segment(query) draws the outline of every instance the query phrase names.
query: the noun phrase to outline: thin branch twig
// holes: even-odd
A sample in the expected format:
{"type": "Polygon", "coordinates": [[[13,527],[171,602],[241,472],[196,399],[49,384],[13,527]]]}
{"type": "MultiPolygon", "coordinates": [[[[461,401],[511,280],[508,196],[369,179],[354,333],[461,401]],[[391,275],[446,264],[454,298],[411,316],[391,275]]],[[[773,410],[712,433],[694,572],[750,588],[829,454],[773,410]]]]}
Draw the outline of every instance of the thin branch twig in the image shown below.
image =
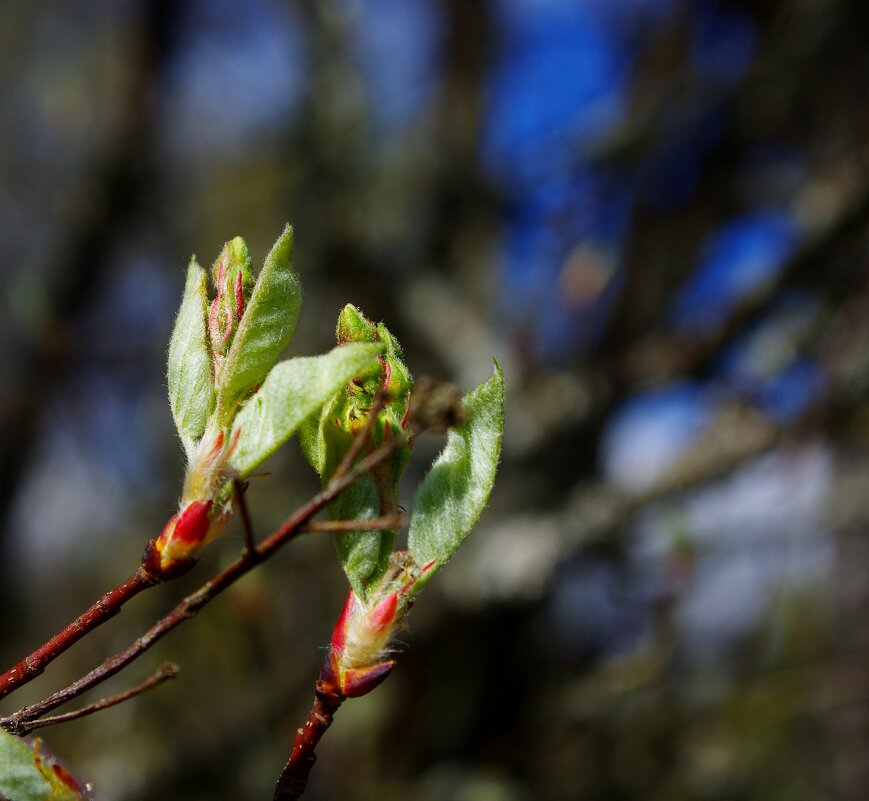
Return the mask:
{"type": "Polygon", "coordinates": [[[0,699],[35,678],[43,672],[45,667],[90,631],[118,613],[126,602],[144,590],[161,582],[161,577],[152,572],[142,563],[131,576],[118,586],[106,593],[89,607],[85,612],[69,624],[64,629],[19,662],[0,675],[0,699]]]}
{"type": "Polygon", "coordinates": [[[314,521],[304,526],[304,531],[312,533],[318,532],[378,531],[394,530],[400,527],[402,523],[402,514],[393,514],[365,520],[332,520],[314,521]]]}
{"type": "Polygon", "coordinates": [[[340,480],[346,475],[368,440],[379,413],[389,399],[389,394],[381,390],[376,396],[365,425],[354,440],[333,475],[332,480],[340,480]]]}
{"type": "Polygon", "coordinates": [[[134,688],[110,697],[103,699],[74,711],[50,717],[37,719],[26,723],[22,723],[19,729],[19,734],[27,734],[35,729],[59,724],[82,718],[124,702],[144,693],[171,679],[178,677],[179,669],[175,663],[168,662],[159,667],[158,671],[134,688]]]}
{"type": "Polygon", "coordinates": [[[404,436],[400,436],[388,441],[363,459],[341,479],[331,479],[327,486],[294,512],[282,525],[263,540],[254,552],[244,555],[183,600],[169,613],[158,621],[143,635],[122,651],[107,659],[99,666],[75,682],[38,702],[0,719],[0,727],[12,733],[19,733],[23,724],[41,717],[46,713],[71,700],[104,681],[138,658],[178,625],[194,617],[204,606],[289,541],[302,534],[310,518],[329,504],[349,486],[387,459],[408,441],[404,436]]]}
{"type": "Polygon", "coordinates": [[[246,485],[242,484],[238,479],[233,479],[233,485],[234,491],[238,504],[243,527],[244,541],[243,555],[256,552],[257,548],[253,528],[249,511],[245,497],[246,485]]]}

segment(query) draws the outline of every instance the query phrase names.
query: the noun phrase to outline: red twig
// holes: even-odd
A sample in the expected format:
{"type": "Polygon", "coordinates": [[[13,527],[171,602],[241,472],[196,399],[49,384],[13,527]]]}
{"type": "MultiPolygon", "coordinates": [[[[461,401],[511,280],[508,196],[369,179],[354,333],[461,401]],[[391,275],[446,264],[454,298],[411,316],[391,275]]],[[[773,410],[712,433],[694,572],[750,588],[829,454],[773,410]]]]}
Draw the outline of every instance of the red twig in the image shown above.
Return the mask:
{"type": "Polygon", "coordinates": [[[161,666],[157,672],[135,687],[119,694],[103,699],[79,709],[63,714],[40,719],[20,724],[19,733],[26,734],[36,729],[67,722],[82,718],[119,704],[144,693],[169,680],[178,676],[180,670],[176,664],[169,662],[161,666]]]}
{"type": "Polygon", "coordinates": [[[390,457],[406,441],[396,436],[363,459],[342,478],[330,481],[326,487],[293,513],[280,527],[262,541],[256,550],[243,555],[196,591],[182,600],[176,607],[124,650],[107,659],[98,667],[65,688],[38,702],[0,719],[0,727],[13,733],[19,733],[23,724],[36,719],[99,684],[139,657],[177,626],[196,615],[205,605],[289,541],[304,532],[305,525],[313,515],[320,511],[356,480],[390,457]]]}
{"type": "Polygon", "coordinates": [[[315,749],[321,738],[332,722],[335,713],[343,702],[344,697],[325,688],[318,682],[314,704],[304,727],[298,729],[291,754],[276,785],[273,801],[297,801],[302,795],[307,785],[310,772],[316,761],[315,749]]]}
{"type": "Polygon", "coordinates": [[[161,582],[161,578],[141,564],[130,577],[117,587],[106,593],[60,632],[0,676],[0,698],[4,697],[14,690],[35,678],[44,671],[45,667],[90,631],[118,613],[126,602],[142,591],[161,582]]]}

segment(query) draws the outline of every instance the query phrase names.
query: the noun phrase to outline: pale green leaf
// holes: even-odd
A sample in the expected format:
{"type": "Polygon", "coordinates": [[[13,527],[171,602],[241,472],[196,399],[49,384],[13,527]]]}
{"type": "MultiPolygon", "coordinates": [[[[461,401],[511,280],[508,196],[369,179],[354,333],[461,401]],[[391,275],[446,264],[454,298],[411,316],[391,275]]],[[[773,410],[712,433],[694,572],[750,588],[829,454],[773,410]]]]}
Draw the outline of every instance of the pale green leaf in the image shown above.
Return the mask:
{"type": "Polygon", "coordinates": [[[469,414],[467,422],[449,432],[445,446],[420,485],[415,495],[409,527],[409,552],[419,566],[425,565],[434,560],[440,566],[450,559],[480,517],[493,487],[502,441],[504,397],[504,380],[501,368],[496,361],[493,376],[466,396],[463,402],[469,414]]]}
{"type": "Polygon", "coordinates": [[[19,738],[0,730],[0,796],[13,801],[45,801],[52,787],[35,765],[33,750],[19,738]]]}
{"type": "Polygon", "coordinates": [[[206,323],[208,311],[208,303],[206,289],[206,273],[193,257],[189,264],[183,297],[169,344],[167,372],[170,405],[177,430],[189,459],[194,449],[195,443],[203,436],[208,418],[214,406],[214,390],[210,352],[207,337],[206,323]]]}
{"type": "Polygon", "coordinates": [[[292,272],[293,229],[288,224],[267,257],[220,371],[218,394],[219,423],[226,426],[232,418],[238,403],[264,379],[280,354],[290,341],[295,330],[301,303],[301,286],[297,275],[292,272]]]}
{"type": "Polygon", "coordinates": [[[369,368],[382,350],[382,345],[375,343],[338,346],[323,356],[295,358],[280,363],[273,368],[257,392],[242,407],[233,424],[232,438],[238,437],[231,463],[243,479],[295,433],[302,423],[321,408],[332,396],[355,376],[369,368]]]}
{"type": "Polygon", "coordinates": [[[0,798],[4,801],[83,801],[83,798],[69,774],[19,738],[0,730],[0,798]]]}

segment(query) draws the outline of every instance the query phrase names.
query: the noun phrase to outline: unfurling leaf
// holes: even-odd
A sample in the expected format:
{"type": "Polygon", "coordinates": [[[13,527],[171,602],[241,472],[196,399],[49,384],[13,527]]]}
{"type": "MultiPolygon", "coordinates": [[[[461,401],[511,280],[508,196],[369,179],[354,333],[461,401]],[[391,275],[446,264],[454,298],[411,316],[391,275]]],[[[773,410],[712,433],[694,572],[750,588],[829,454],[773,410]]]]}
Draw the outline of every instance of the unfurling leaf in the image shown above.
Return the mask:
{"type": "Polygon", "coordinates": [[[293,434],[305,420],[320,409],[332,396],[355,376],[377,366],[377,356],[382,352],[382,344],[372,343],[337,347],[325,355],[290,359],[274,367],[260,388],[242,407],[235,419],[231,439],[237,439],[231,462],[241,478],[245,478],[293,434]]]}
{"type": "Polygon", "coordinates": [[[292,272],[293,230],[287,225],[266,259],[222,365],[219,378],[217,403],[219,425],[229,425],[240,401],[263,381],[283,349],[288,345],[294,333],[301,303],[301,289],[298,276],[292,272]]]}
{"type": "Polygon", "coordinates": [[[214,367],[215,382],[219,382],[223,361],[232,341],[249,302],[255,281],[253,277],[249,252],[245,242],[241,237],[236,237],[225,244],[212,269],[212,277],[216,293],[209,312],[208,324],[214,367]]]}
{"type": "Polygon", "coordinates": [[[33,748],[19,738],[0,730],[0,798],[10,801],[83,801],[83,796],[76,782],[64,768],[57,764],[44,758],[37,747],[33,748]]]}
{"type": "Polygon", "coordinates": [[[409,527],[409,553],[418,565],[425,565],[434,560],[439,567],[449,560],[476,523],[488,499],[493,486],[501,447],[503,424],[504,390],[503,372],[496,361],[493,376],[467,395],[463,401],[469,415],[467,422],[449,432],[446,445],[421,483],[415,495],[409,527]]]}
{"type": "MultiPolygon", "coordinates": [[[[348,304],[339,315],[336,333],[342,348],[361,342],[381,342],[385,350],[374,369],[359,373],[324,406],[319,415],[306,423],[300,434],[300,442],[306,457],[320,474],[324,485],[329,481],[359,432],[365,427],[378,394],[383,389],[389,396],[371,432],[369,447],[375,449],[388,438],[402,435],[413,384],[412,378],[403,361],[400,345],[382,323],[376,325],[357,308],[348,304]]],[[[394,512],[397,504],[398,481],[410,457],[410,449],[405,444],[386,462],[358,480],[329,505],[330,519],[353,520],[371,519],[394,512]]],[[[395,538],[394,530],[340,532],[334,537],[342,566],[354,590],[363,601],[368,599],[371,589],[379,583],[388,564],[395,538]]]]}
{"type": "Polygon", "coordinates": [[[177,430],[189,459],[194,451],[196,442],[201,438],[214,405],[215,396],[211,356],[207,339],[206,321],[208,313],[208,303],[206,291],[206,273],[193,257],[190,262],[183,296],[169,345],[167,374],[170,405],[177,430]]]}

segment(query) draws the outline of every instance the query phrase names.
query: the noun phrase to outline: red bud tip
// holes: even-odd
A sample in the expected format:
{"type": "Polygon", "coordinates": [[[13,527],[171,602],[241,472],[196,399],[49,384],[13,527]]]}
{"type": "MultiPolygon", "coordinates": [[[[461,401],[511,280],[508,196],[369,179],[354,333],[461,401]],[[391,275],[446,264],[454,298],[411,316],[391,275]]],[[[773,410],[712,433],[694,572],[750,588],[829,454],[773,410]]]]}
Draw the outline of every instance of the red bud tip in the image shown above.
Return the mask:
{"type": "Polygon", "coordinates": [[[398,601],[397,593],[393,592],[377,604],[367,615],[367,621],[370,627],[374,632],[379,633],[383,631],[394,622],[397,609],[398,601]]]}
{"type": "Polygon", "coordinates": [[[337,652],[343,652],[346,644],[346,638],[349,622],[352,616],[356,601],[355,595],[352,588],[348,594],[345,604],[333,630],[332,641],[332,649],[337,652]]]}
{"type": "Polygon", "coordinates": [[[82,793],[81,789],[77,783],[68,771],[60,765],[54,764],[52,767],[54,773],[58,780],[76,793],[82,793]]]}
{"type": "Polygon", "coordinates": [[[345,670],[341,678],[341,690],[343,695],[350,698],[361,697],[374,689],[383,682],[395,666],[395,660],[389,660],[369,667],[345,670]]]}
{"type": "Polygon", "coordinates": [[[210,523],[209,514],[213,501],[195,501],[191,503],[178,515],[174,529],[174,537],[184,543],[193,545],[204,540],[208,533],[210,523]]]}

